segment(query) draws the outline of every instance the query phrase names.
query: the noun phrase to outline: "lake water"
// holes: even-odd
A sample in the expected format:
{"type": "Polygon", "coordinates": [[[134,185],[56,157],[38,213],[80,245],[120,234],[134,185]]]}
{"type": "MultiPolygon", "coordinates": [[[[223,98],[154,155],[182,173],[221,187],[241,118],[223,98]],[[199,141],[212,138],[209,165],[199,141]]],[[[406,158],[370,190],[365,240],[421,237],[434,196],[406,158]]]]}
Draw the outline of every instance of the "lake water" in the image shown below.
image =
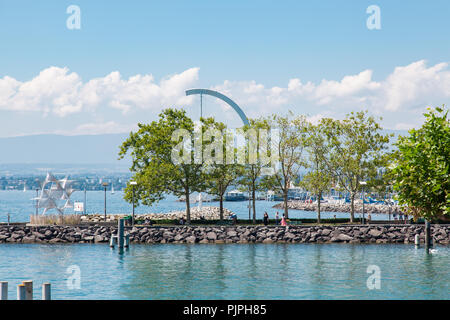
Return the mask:
{"type": "MultiPolygon", "coordinates": [[[[36,191],[0,191],[0,222],[7,222],[7,213],[10,213],[10,222],[20,222],[29,221],[29,216],[35,212],[34,201],[30,200],[36,196],[36,191]]],[[[163,213],[172,211],[185,210],[185,203],[176,201],[176,197],[169,195],[168,197],[151,207],[145,206],[140,206],[135,208],[136,214],[153,213],[163,213]]],[[[132,206],[123,199],[123,191],[117,191],[113,194],[107,191],[107,213],[132,213],[132,206]]],[[[104,213],[104,191],[89,191],[87,194],[87,202],[86,209],[88,214],[93,213],[104,213]]],[[[282,210],[271,208],[279,202],[261,201],[256,201],[257,219],[262,219],[264,212],[267,211],[271,219],[274,219],[277,211],[282,215],[282,210]]],[[[224,202],[224,207],[236,213],[239,219],[248,219],[248,201],[242,202],[224,202]]],[[[316,213],[311,211],[289,210],[289,217],[294,218],[316,218],[316,213]]],[[[333,218],[335,214],[337,218],[349,218],[349,213],[321,212],[321,218],[333,218]]],[[[71,197],[72,201],[84,202],[84,192],[77,191],[71,197]]],[[[384,214],[372,214],[372,220],[388,220],[388,215],[384,214]]],[[[204,202],[202,206],[219,206],[219,202],[204,202]]],[[[64,212],[68,214],[73,213],[73,209],[68,209],[64,212]]],[[[355,217],[359,217],[361,213],[357,213],[355,217]]],[[[192,204],[193,207],[198,204],[192,204]]]]}
{"type": "Polygon", "coordinates": [[[376,245],[322,244],[260,244],[188,245],[184,244],[144,245],[133,245],[121,254],[107,245],[98,244],[45,245],[39,244],[0,244],[0,281],[8,281],[10,298],[16,298],[16,286],[23,280],[34,279],[35,299],[40,299],[42,282],[51,282],[53,299],[450,299],[450,247],[439,246],[434,254],[426,254],[424,249],[415,249],[414,246],[401,244],[376,245]],[[380,289],[368,290],[367,280],[371,274],[367,273],[368,266],[376,266],[380,272],[380,289]],[[80,270],[79,276],[71,270],[80,270]]]}

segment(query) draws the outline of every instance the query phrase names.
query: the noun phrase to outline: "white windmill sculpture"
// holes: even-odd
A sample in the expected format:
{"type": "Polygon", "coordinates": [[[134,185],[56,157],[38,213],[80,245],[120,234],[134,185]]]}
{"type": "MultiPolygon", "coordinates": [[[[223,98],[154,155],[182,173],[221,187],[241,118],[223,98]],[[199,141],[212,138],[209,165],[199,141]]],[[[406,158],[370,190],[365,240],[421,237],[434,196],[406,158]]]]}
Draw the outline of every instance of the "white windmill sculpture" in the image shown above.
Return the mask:
{"type": "Polygon", "coordinates": [[[70,180],[66,177],[61,180],[56,179],[52,174],[48,172],[46,178],[41,186],[41,191],[39,197],[32,199],[37,201],[37,208],[44,208],[43,214],[46,214],[48,210],[54,209],[62,215],[66,208],[72,208],[73,204],[70,199],[70,197],[75,190],[71,186],[74,180],[70,180]],[[58,205],[62,201],[65,203],[62,205],[58,205]],[[50,188],[46,187],[50,184],[50,188]]]}

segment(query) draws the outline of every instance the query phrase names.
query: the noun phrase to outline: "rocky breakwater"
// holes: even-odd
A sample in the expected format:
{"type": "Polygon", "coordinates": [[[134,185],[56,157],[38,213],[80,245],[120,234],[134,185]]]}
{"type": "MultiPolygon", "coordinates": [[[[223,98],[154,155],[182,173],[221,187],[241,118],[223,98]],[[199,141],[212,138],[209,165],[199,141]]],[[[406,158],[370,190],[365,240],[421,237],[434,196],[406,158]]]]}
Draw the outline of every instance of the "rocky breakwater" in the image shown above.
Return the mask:
{"type": "MultiPolygon", "coordinates": [[[[414,243],[415,234],[419,234],[422,244],[424,240],[424,225],[399,226],[389,225],[365,226],[359,225],[357,226],[291,226],[287,227],[275,226],[239,226],[235,227],[227,226],[208,227],[203,226],[161,227],[135,227],[126,229],[132,243],[156,244],[161,243],[199,243],[203,244],[212,243],[344,243],[414,243]]],[[[95,225],[82,227],[60,226],[27,227],[23,226],[0,226],[0,243],[100,243],[108,242],[112,234],[116,234],[117,227],[107,227],[95,225]]],[[[450,225],[432,225],[431,230],[434,243],[446,245],[450,244],[450,225]]]]}
{"type": "MultiPolygon", "coordinates": [[[[208,220],[220,220],[220,208],[213,206],[207,206],[200,209],[197,207],[192,207],[190,211],[191,211],[191,220],[199,220],[203,219],[208,220]]],[[[183,211],[176,211],[165,213],[157,213],[139,214],[135,215],[135,219],[138,220],[148,221],[149,220],[161,220],[165,219],[174,220],[178,220],[182,217],[186,218],[186,213],[183,209],[183,211]]],[[[104,221],[104,215],[98,214],[90,214],[81,216],[81,222],[100,222],[104,221]]],[[[109,222],[113,222],[125,216],[129,216],[129,214],[108,214],[106,221],[109,222]]],[[[224,209],[224,219],[229,219],[232,213],[233,212],[225,208],[224,209]]]]}
{"type": "MultiPolygon", "coordinates": [[[[402,213],[401,209],[398,205],[394,205],[390,206],[383,204],[365,204],[364,209],[365,213],[371,213],[375,214],[380,213],[385,214],[402,213]]],[[[321,212],[351,212],[351,203],[321,203],[321,212]]],[[[288,208],[290,209],[308,211],[317,211],[317,203],[307,203],[303,201],[288,201],[288,208]]],[[[362,212],[362,201],[356,201],[354,207],[356,212],[362,212]]],[[[274,204],[273,208],[284,209],[284,203],[279,203],[275,205],[274,204]]]]}

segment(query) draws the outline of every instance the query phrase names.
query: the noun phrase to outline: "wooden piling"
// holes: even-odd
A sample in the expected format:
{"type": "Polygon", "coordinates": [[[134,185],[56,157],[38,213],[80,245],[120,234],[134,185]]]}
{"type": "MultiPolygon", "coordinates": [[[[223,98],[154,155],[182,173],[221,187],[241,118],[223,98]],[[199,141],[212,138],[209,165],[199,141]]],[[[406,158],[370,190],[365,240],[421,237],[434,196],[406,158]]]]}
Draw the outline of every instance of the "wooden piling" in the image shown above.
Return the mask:
{"type": "Polygon", "coordinates": [[[8,300],[8,282],[3,282],[5,281],[1,282],[0,283],[0,300],[8,300]]]}
{"type": "Polygon", "coordinates": [[[26,300],[26,288],[24,284],[21,284],[17,286],[17,300],[26,300]]]}
{"type": "Polygon", "coordinates": [[[42,300],[51,300],[51,284],[49,283],[43,283],[42,288],[42,300]]]}
{"type": "Polygon", "coordinates": [[[26,288],[25,295],[25,300],[33,300],[33,281],[31,280],[27,280],[29,281],[23,281],[22,283],[25,287],[26,288]]]}
{"type": "Polygon", "coordinates": [[[431,225],[429,221],[427,219],[425,222],[425,247],[427,250],[432,247],[431,236],[431,225]]]}
{"type": "Polygon", "coordinates": [[[125,234],[125,247],[128,248],[129,246],[130,241],[129,238],[130,240],[129,235],[128,233],[126,236],[125,234]]]}
{"type": "Polygon", "coordinates": [[[124,219],[118,219],[118,235],[117,233],[118,240],[118,247],[119,249],[123,249],[124,245],[124,219]]]}
{"type": "Polygon", "coordinates": [[[415,246],[418,247],[420,246],[420,238],[419,234],[416,234],[415,237],[415,246]]]}

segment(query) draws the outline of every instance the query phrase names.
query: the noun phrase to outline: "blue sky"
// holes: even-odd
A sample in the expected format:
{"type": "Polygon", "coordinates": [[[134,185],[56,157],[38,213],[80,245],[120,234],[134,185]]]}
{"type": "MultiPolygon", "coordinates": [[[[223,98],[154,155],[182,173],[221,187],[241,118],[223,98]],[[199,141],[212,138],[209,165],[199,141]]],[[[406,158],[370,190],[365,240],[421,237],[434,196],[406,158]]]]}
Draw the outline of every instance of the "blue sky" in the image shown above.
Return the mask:
{"type": "MultiPolygon", "coordinates": [[[[342,117],[345,113],[359,108],[371,110],[375,115],[383,116],[385,126],[394,129],[403,129],[419,125],[427,104],[448,104],[450,93],[450,76],[447,64],[450,59],[450,1],[361,1],[265,1],[208,1],[204,0],[154,1],[40,1],[0,0],[0,100],[0,137],[51,132],[68,134],[121,132],[131,130],[136,122],[153,120],[161,109],[168,106],[186,106],[194,117],[198,117],[198,100],[183,98],[184,90],[191,87],[214,88],[230,96],[252,117],[288,110],[306,114],[314,120],[323,116],[342,117]],[[81,7],[81,30],[70,30],[66,27],[67,7],[72,4],[81,7]],[[368,30],[366,7],[377,4],[381,11],[381,30],[368,30]]],[[[237,125],[238,118],[227,107],[211,99],[204,100],[210,115],[225,116],[224,120],[237,125]]]]}

